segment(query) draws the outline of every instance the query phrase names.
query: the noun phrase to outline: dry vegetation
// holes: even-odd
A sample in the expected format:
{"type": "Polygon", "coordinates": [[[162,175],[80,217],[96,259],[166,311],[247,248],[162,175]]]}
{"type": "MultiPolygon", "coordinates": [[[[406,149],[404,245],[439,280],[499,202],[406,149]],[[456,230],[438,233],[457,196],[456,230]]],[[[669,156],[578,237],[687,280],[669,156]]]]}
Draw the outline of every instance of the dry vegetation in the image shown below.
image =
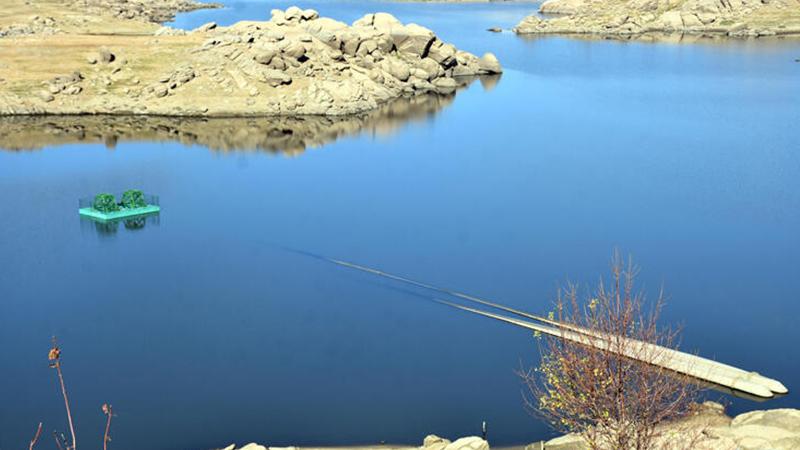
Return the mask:
{"type": "MultiPolygon", "coordinates": [[[[62,353],[55,337],[52,338],[52,346],[48,353],[49,367],[55,370],[65,407],[70,436],[69,441],[64,433],[54,430],[52,432],[56,445],[59,450],[77,450],[77,440],[71,407],[62,368],[62,353]]],[[[103,404],[101,408],[102,413],[107,416],[105,430],[103,436],[103,449],[107,450],[108,444],[111,440],[110,433],[111,419],[113,415],[113,411],[111,405],[107,404],[103,404]]],[[[42,431],[42,423],[40,422],[34,435],[29,444],[29,450],[33,450],[40,438],[42,431]]]]}
{"type": "Polygon", "coordinates": [[[585,302],[580,301],[577,287],[571,284],[559,294],[553,316],[560,322],[588,329],[607,337],[608,348],[599,349],[592,345],[590,337],[583,343],[560,337],[543,337],[541,365],[521,374],[531,393],[528,402],[529,409],[543,417],[558,431],[580,434],[591,449],[632,449],[641,450],[654,448],[660,437],[662,424],[684,418],[692,411],[691,406],[697,399],[699,388],[687,378],[655,364],[664,348],[676,348],[677,331],[661,328],[657,322],[663,300],[662,296],[647,310],[644,295],[634,289],[636,270],[630,263],[625,267],[618,256],[614,258],[610,284],[601,282],[593,295],[585,302]],[[634,345],[634,339],[663,347],[634,345]],[[635,351],[636,359],[621,356],[635,351]]]}

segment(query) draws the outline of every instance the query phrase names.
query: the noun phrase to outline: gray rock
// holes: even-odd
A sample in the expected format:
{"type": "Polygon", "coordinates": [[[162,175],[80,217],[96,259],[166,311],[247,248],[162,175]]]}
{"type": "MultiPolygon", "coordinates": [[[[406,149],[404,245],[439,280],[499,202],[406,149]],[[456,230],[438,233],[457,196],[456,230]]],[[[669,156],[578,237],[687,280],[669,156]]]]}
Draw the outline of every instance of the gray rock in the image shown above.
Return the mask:
{"type": "Polygon", "coordinates": [[[401,81],[407,81],[410,76],[410,67],[406,64],[399,60],[393,59],[391,60],[386,60],[385,69],[387,72],[395,78],[401,81]]]}
{"type": "Polygon", "coordinates": [[[544,14],[560,14],[565,15],[574,14],[585,4],[584,0],[547,0],[541,4],[539,11],[544,14]]]}
{"type": "Polygon", "coordinates": [[[457,440],[446,446],[444,450],[489,450],[489,446],[488,442],[476,436],[467,437],[461,438],[457,440]]]}
{"type": "Polygon", "coordinates": [[[313,20],[317,20],[315,19],[319,18],[319,14],[316,10],[310,9],[306,9],[301,12],[301,19],[308,21],[313,20]]]}
{"type": "Polygon", "coordinates": [[[432,434],[425,437],[423,441],[423,447],[428,448],[435,445],[444,444],[446,445],[451,443],[451,441],[432,434]]]}
{"type": "Polygon", "coordinates": [[[41,91],[37,94],[39,99],[45,102],[51,102],[56,98],[49,92],[45,91],[41,91]]]}
{"type": "Polygon", "coordinates": [[[292,6],[287,8],[284,14],[284,18],[288,21],[295,21],[299,22],[303,17],[303,10],[296,6],[292,6]]]}
{"type": "Polygon", "coordinates": [[[292,78],[282,70],[265,69],[263,73],[265,81],[274,87],[282,85],[287,85],[292,82],[292,78]]]}
{"type": "Polygon", "coordinates": [[[455,60],[456,49],[454,45],[442,43],[437,40],[431,47],[427,57],[429,57],[445,67],[449,67],[455,60]]]}
{"type": "Polygon", "coordinates": [[[268,65],[272,60],[278,52],[278,49],[272,46],[264,46],[264,47],[257,49],[253,59],[257,62],[261,64],[268,65]]]}
{"type": "Polygon", "coordinates": [[[402,26],[402,23],[396,18],[392,15],[387,13],[380,12],[375,14],[374,15],[373,26],[380,30],[388,30],[393,27],[402,26]]]}
{"type": "Polygon", "coordinates": [[[390,34],[398,51],[403,53],[407,53],[421,57],[426,56],[427,52],[435,37],[431,30],[415,24],[410,24],[404,27],[395,27],[391,28],[390,34]]]}
{"type": "Polygon", "coordinates": [[[478,64],[481,71],[485,73],[492,74],[498,74],[502,73],[502,69],[500,64],[498,60],[493,53],[485,53],[480,59],[478,64]]]}
{"type": "Polygon", "coordinates": [[[267,448],[261,445],[259,445],[255,443],[250,443],[240,448],[242,449],[239,450],[267,450],[267,448]]]}
{"type": "Polygon", "coordinates": [[[451,93],[455,91],[458,87],[458,83],[452,78],[441,77],[433,81],[434,86],[442,93],[451,93]]]}
{"type": "Polygon", "coordinates": [[[204,24],[198,27],[191,32],[207,32],[213,30],[217,28],[217,23],[212,21],[204,24]]]}
{"type": "Polygon", "coordinates": [[[107,49],[101,49],[98,53],[98,61],[107,64],[112,62],[116,60],[116,55],[107,49]]]}
{"type": "Polygon", "coordinates": [[[296,60],[302,58],[306,53],[306,49],[304,45],[300,42],[289,44],[283,51],[284,54],[296,60]]]}

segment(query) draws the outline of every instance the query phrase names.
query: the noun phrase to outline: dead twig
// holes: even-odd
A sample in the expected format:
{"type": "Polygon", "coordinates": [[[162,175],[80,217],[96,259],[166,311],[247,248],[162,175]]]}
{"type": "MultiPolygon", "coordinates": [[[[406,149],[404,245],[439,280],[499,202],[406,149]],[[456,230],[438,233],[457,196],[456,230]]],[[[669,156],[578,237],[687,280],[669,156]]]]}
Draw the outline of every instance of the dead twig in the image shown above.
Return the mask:
{"type": "Polygon", "coordinates": [[[35,434],[29,445],[29,450],[33,450],[41,434],[42,428],[42,424],[43,423],[39,422],[36,433],[35,434]]]}
{"type": "Polygon", "coordinates": [[[48,356],[50,363],[50,367],[55,368],[56,369],[61,389],[65,404],[66,411],[72,439],[71,445],[67,445],[66,450],[76,450],[76,439],[70,406],[64,380],[60,361],[61,351],[57,344],[55,336],[52,338],[53,346],[49,352],[48,356]]]}
{"type": "Polygon", "coordinates": [[[64,450],[64,446],[62,444],[65,440],[65,439],[62,432],[61,436],[60,437],[58,432],[54,430],[53,432],[53,436],[57,446],[59,450],[64,450]]]}
{"type": "Polygon", "coordinates": [[[101,408],[104,414],[107,416],[107,420],[104,434],[103,443],[103,449],[107,450],[107,444],[111,439],[110,434],[109,436],[111,423],[113,412],[112,405],[104,403],[101,408]]]}

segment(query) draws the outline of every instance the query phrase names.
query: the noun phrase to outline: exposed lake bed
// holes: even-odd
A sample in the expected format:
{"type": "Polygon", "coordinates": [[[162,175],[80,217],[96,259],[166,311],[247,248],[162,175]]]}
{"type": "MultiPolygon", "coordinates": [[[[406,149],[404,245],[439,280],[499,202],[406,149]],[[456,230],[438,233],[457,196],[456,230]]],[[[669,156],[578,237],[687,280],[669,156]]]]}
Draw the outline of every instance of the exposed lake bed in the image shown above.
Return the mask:
{"type": "MultiPolygon", "coordinates": [[[[111,397],[119,415],[114,443],[119,448],[141,447],[157,435],[164,448],[209,448],[247,440],[280,445],[417,441],[429,432],[454,437],[478,433],[481,420],[488,420],[491,444],[527,443],[548,435],[520,408],[518,381],[511,371],[537,351],[528,335],[460,315],[390,289],[390,286],[273,250],[272,242],[367,263],[545,312],[556,287],[564,278],[591,283],[616,245],[636,255],[651,293],[663,283],[671,294],[669,319],[686,325],[684,347],[782,379],[791,388],[798,384],[792,300],[799,242],[794,231],[799,224],[794,124],[798,121],[797,64],[799,47],[791,41],[711,41],[688,44],[582,41],[558,37],[527,39],[483,31],[496,24],[506,29],[537,8],[534,4],[410,5],[348,2],[300,5],[350,24],[370,11],[388,11],[405,23],[417,22],[460,48],[478,54],[493,51],[505,67],[505,74],[487,86],[474,82],[439,105],[405,116],[388,112],[390,133],[380,133],[382,120],[337,124],[261,121],[238,141],[234,131],[243,125],[216,126],[198,122],[52,122],[14,128],[23,138],[17,147],[42,150],[0,154],[2,200],[16,211],[3,225],[2,253],[14,261],[0,277],[3,300],[1,342],[12,343],[4,370],[18,383],[1,391],[15,410],[0,412],[0,445],[13,446],[30,438],[28,428],[38,420],[59,423],[60,412],[39,352],[51,334],[60,335],[68,355],[64,370],[76,377],[75,395],[83,425],[91,426],[101,398],[111,397]],[[145,186],[166,203],[159,227],[120,231],[115,236],[81,233],[75,200],[99,189],[145,186]],[[259,145],[259,137],[306,136],[295,159],[248,152],[259,145]],[[80,286],[115,287],[131,269],[153,283],[100,300],[80,295],[80,286]],[[218,214],[196,213],[210,202],[218,214]],[[757,301],[759,317],[747,306],[757,301]]],[[[178,16],[175,27],[191,29],[213,20],[223,27],[250,15],[292,5],[248,2],[178,16]]],[[[793,394],[761,405],[732,398],[731,412],[798,406],[793,394]]],[[[262,139],[265,148],[298,148],[298,143],[262,139]]]]}

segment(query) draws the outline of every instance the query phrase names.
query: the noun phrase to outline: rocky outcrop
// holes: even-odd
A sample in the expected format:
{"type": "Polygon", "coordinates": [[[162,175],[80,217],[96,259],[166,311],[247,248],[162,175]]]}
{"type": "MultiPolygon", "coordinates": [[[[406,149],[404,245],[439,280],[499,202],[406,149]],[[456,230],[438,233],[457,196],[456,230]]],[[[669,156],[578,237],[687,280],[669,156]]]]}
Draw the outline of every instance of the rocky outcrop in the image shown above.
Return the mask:
{"type": "Polygon", "coordinates": [[[545,0],[540,7],[539,12],[543,14],[566,15],[577,13],[584,4],[584,0],[545,0]]]}
{"type": "MultiPolygon", "coordinates": [[[[746,450],[790,450],[800,448],[800,409],[777,409],[745,413],[732,418],[725,415],[723,406],[713,402],[706,402],[700,406],[689,416],[681,421],[664,425],[659,431],[659,437],[654,448],[689,448],[699,450],[729,450],[733,449],[746,450]]],[[[544,449],[553,450],[579,450],[588,449],[588,445],[577,435],[566,435],[544,443],[544,449]]]]}
{"type": "MultiPolygon", "coordinates": [[[[185,116],[344,115],[373,110],[393,99],[424,94],[452,94],[470,76],[501,73],[502,69],[494,55],[487,54],[480,58],[439,39],[433,31],[416,24],[404,24],[387,13],[368,14],[350,25],[328,18],[323,18],[314,10],[291,7],[286,10],[273,10],[269,21],[244,21],[225,28],[210,22],[189,33],[173,32],[166,28],[153,28],[150,36],[125,38],[124,44],[84,48],[93,40],[75,37],[75,46],[48,46],[54,62],[44,70],[72,67],[67,74],[53,74],[59,82],[32,79],[30,74],[41,73],[41,61],[13,53],[16,70],[4,81],[9,88],[0,94],[0,115],[35,114],[148,114],[185,116]],[[32,95],[43,84],[48,85],[42,95],[32,95]]],[[[37,45],[47,46],[48,41],[39,39],[37,45]]],[[[62,41],[72,38],[61,36],[62,41]]]]}
{"type": "Polygon", "coordinates": [[[130,20],[138,20],[155,23],[161,23],[174,20],[176,13],[193,11],[200,9],[217,8],[223,6],[215,3],[203,3],[193,0],[72,0],[68,7],[99,15],[110,15],[118,18],[130,20]]]}
{"type": "MultiPolygon", "coordinates": [[[[453,442],[449,440],[441,438],[435,435],[430,435],[425,438],[422,447],[398,446],[390,446],[394,450],[441,450],[445,449],[450,450],[489,450],[489,445],[487,441],[475,436],[460,438],[453,442]]],[[[233,444],[221,450],[301,450],[301,447],[267,447],[254,443],[250,443],[240,447],[233,444]]],[[[357,450],[373,450],[373,448],[368,446],[359,446],[357,450]]],[[[375,450],[386,450],[387,446],[374,447],[375,450]]],[[[343,450],[347,450],[347,447],[338,447],[343,450]]]]}
{"type": "Polygon", "coordinates": [[[34,15],[25,22],[21,23],[15,23],[4,26],[0,26],[0,38],[21,36],[38,34],[39,35],[51,35],[60,32],[57,26],[55,17],[42,17],[38,15],[34,15]]]}
{"type": "Polygon", "coordinates": [[[716,36],[753,37],[800,34],[800,0],[547,0],[540,7],[541,14],[558,14],[560,17],[546,18],[536,15],[528,16],[513,29],[519,34],[587,34],[621,36],[634,36],[650,34],[681,33],[716,36]]]}

